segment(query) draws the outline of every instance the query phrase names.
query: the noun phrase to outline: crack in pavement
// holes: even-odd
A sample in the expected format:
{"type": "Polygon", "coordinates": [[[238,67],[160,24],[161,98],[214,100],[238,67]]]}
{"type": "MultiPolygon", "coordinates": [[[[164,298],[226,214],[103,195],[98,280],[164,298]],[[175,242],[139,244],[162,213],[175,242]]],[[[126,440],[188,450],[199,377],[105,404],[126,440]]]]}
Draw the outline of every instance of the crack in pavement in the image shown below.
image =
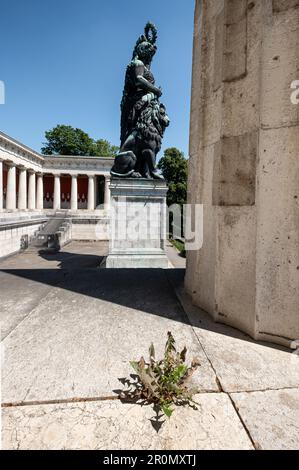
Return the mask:
{"type": "Polygon", "coordinates": [[[231,394],[227,394],[230,401],[235,411],[248,437],[255,450],[260,450],[260,448],[255,442],[252,435],[251,434],[242,417],[234,401],[230,395],[231,394]]]}

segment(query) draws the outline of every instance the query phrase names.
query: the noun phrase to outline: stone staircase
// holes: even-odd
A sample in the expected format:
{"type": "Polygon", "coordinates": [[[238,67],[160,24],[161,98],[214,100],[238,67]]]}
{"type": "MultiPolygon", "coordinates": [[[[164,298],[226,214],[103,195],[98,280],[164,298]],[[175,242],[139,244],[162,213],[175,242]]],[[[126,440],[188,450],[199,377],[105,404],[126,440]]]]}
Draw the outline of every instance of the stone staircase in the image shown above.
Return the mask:
{"type": "Polygon", "coordinates": [[[50,219],[37,231],[35,233],[29,242],[29,247],[28,245],[27,251],[45,250],[48,251],[60,251],[58,250],[71,240],[71,221],[65,212],[61,212],[57,211],[54,216],[52,214],[50,219]]]}

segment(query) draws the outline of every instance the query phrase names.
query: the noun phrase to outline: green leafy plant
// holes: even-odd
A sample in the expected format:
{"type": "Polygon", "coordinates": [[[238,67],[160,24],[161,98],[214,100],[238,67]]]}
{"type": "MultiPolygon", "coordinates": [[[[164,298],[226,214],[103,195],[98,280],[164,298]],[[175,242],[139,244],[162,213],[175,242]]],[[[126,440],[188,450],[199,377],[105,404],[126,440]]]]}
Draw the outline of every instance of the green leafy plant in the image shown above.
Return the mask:
{"type": "Polygon", "coordinates": [[[130,363],[133,368],[138,375],[138,380],[133,384],[129,382],[130,388],[124,394],[126,398],[137,399],[142,399],[159,407],[167,417],[171,416],[174,410],[172,405],[177,405],[181,406],[188,405],[196,409],[197,404],[193,399],[193,395],[198,391],[190,386],[191,378],[193,374],[200,364],[198,359],[194,358],[189,368],[186,363],[186,355],[187,351],[186,347],[180,352],[176,351],[174,338],[169,331],[165,348],[164,359],[157,361],[155,357],[155,350],[152,343],[149,349],[149,360],[147,363],[143,357],[137,362],[134,361],[130,363]]]}
{"type": "Polygon", "coordinates": [[[186,258],[186,251],[184,242],[180,240],[171,238],[170,241],[173,246],[179,251],[181,257],[186,258]]]}

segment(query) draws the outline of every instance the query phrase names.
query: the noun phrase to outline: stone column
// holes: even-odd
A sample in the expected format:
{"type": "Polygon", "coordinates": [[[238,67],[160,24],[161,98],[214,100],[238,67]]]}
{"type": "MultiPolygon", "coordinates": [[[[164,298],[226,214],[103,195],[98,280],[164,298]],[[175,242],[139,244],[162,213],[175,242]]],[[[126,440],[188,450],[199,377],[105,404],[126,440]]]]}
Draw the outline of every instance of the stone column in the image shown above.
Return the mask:
{"type": "Polygon", "coordinates": [[[44,196],[43,185],[43,175],[44,174],[40,173],[38,174],[37,175],[37,184],[36,203],[36,208],[40,210],[44,209],[43,208],[43,200],[44,196]]]}
{"type": "Polygon", "coordinates": [[[0,212],[3,208],[3,162],[4,161],[0,160],[0,212]]]}
{"type": "Polygon", "coordinates": [[[88,210],[94,210],[95,208],[95,179],[94,175],[89,175],[88,186],[88,210]]]}
{"type": "Polygon", "coordinates": [[[110,176],[105,176],[105,181],[104,198],[104,205],[105,209],[109,209],[110,207],[110,200],[111,196],[110,191],[110,176]]]}
{"type": "Polygon", "coordinates": [[[60,180],[60,176],[59,174],[55,174],[54,177],[54,194],[53,209],[55,210],[59,210],[61,207],[61,191],[60,180]]]}
{"type": "Polygon", "coordinates": [[[18,209],[21,210],[26,210],[27,208],[27,172],[25,168],[21,167],[19,170],[19,181],[18,202],[18,209]]]}
{"type": "Polygon", "coordinates": [[[6,207],[6,209],[11,210],[15,210],[16,208],[16,168],[14,164],[8,164],[7,188],[6,207]]]}
{"type": "Polygon", "coordinates": [[[94,187],[94,208],[97,209],[98,201],[98,178],[95,174],[94,187]]]}
{"type": "Polygon", "coordinates": [[[36,177],[35,172],[31,171],[29,174],[28,191],[28,209],[33,210],[35,210],[36,206],[36,177]]]}
{"type": "Polygon", "coordinates": [[[71,210],[76,211],[78,208],[78,188],[77,179],[77,175],[72,175],[71,190],[71,210]]]}

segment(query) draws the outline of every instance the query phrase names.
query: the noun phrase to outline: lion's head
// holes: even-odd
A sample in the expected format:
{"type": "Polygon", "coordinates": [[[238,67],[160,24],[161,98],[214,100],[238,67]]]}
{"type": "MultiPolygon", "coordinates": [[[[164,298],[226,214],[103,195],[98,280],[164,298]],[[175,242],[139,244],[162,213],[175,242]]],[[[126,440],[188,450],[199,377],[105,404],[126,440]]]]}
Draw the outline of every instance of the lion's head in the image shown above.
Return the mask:
{"type": "Polygon", "coordinates": [[[153,100],[150,104],[146,105],[144,103],[144,109],[142,109],[136,123],[135,129],[137,133],[138,140],[142,142],[142,146],[151,148],[156,154],[160,151],[163,137],[166,127],[169,127],[170,120],[166,112],[165,106],[157,100],[153,100]]]}

